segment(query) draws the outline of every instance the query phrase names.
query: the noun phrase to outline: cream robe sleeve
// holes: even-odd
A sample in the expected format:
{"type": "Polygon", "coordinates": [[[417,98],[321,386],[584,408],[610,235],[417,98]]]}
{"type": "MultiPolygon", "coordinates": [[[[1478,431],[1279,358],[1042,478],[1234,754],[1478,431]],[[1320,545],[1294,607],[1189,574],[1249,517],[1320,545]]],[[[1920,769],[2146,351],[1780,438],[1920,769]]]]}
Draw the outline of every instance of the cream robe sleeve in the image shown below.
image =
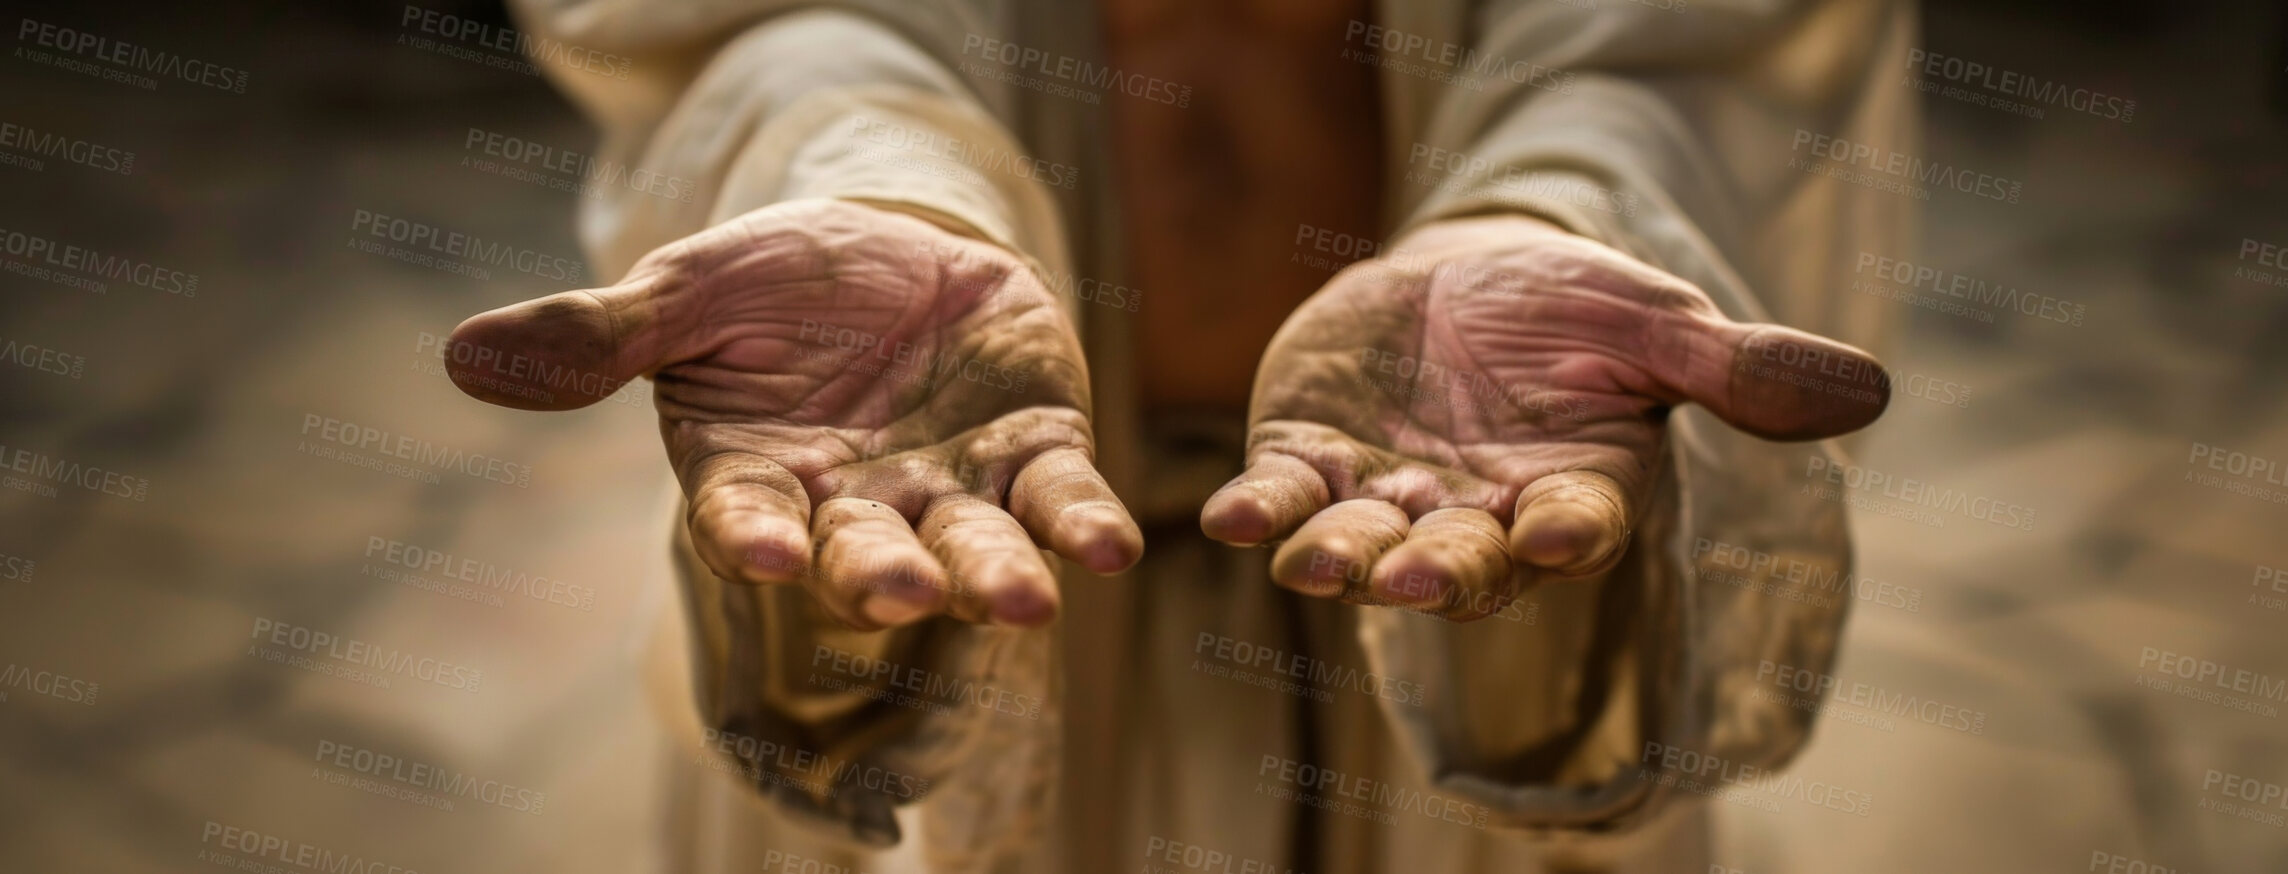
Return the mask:
{"type": "MultiPolygon", "coordinates": [[[[1912,201],[1824,176],[1804,138],[1821,135],[1899,147],[1914,130],[1904,54],[1912,37],[1912,6],[1891,0],[1496,0],[1474,3],[1382,3],[1379,25],[1352,44],[1380,40],[1389,123],[1389,199],[1400,206],[1397,231],[1442,218],[1510,210],[1541,216],[1693,281],[1736,320],[1776,320],[1875,349],[1873,297],[1848,292],[1850,261],[1862,251],[1896,252],[1912,201]]],[[[1362,613],[1361,642],[1376,670],[1426,684],[1429,707],[1384,706],[1385,716],[1428,782],[1488,806],[1499,825],[1556,836],[1628,832],[1692,791],[1679,763],[1718,765],[1696,782],[1727,791],[1727,778],[1785,764],[1806,739],[1813,714],[1771,693],[1767,664],[1827,673],[1854,590],[1844,506],[1807,473],[1838,459],[1834,444],[1769,444],[1735,431],[1693,406],[1673,415],[1666,471],[1624,563],[1602,585],[1545,587],[1531,594],[1525,626],[1496,619],[1461,626],[1389,609],[1362,613]]]]}
{"type": "MultiPolygon", "coordinates": [[[[754,208],[798,198],[842,198],[905,211],[1011,249],[1047,269],[1063,271],[1064,243],[1055,210],[1039,179],[972,157],[1022,155],[993,110],[1009,98],[952,71],[965,41],[1003,31],[981,1],[795,3],[790,0],[516,0],[525,51],[605,130],[600,159],[623,169],[625,184],[599,184],[580,215],[582,239],[605,275],[616,275],[648,251],[754,208]]],[[[680,521],[676,526],[705,759],[752,786],[782,814],[859,845],[888,846],[901,840],[896,807],[923,803],[935,812],[923,821],[958,824],[932,839],[933,853],[991,855],[995,846],[1026,840],[1058,752],[1050,634],[979,627],[938,619],[879,634],[847,631],[821,613],[801,586],[725,586],[692,555],[680,521]]]]}

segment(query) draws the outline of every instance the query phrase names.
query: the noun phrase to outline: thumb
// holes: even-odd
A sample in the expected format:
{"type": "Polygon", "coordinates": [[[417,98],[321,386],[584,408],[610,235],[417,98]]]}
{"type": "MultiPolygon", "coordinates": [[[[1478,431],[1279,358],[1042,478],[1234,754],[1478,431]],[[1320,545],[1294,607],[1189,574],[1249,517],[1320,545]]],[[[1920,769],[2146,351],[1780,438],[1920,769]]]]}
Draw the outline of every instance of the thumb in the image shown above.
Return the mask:
{"type": "Polygon", "coordinates": [[[666,296],[660,271],[652,270],[606,288],[563,292],[480,313],[462,322],[452,333],[444,351],[447,372],[454,384],[473,397],[498,405],[526,410],[569,410],[587,406],[612,395],[622,386],[664,365],[667,345],[658,327],[666,296]]]}
{"type": "Polygon", "coordinates": [[[1680,340],[1648,356],[1656,363],[1654,376],[1682,397],[1703,406],[1736,428],[1771,441],[1802,441],[1834,437],[1864,428],[1883,414],[1890,396],[1890,375],[1871,354],[1847,344],[1779,325],[1737,323],[1715,313],[1687,316],[1680,340]]]}

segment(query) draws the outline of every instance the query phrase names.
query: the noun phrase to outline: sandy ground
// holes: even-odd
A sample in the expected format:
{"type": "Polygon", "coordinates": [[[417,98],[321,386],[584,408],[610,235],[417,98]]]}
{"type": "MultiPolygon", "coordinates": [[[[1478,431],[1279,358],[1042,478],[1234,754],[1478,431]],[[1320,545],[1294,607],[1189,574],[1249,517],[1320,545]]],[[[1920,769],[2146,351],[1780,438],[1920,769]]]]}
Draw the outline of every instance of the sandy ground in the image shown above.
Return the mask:
{"type": "MultiPolygon", "coordinates": [[[[567,416],[481,408],[444,382],[425,343],[468,313],[572,286],[574,192],[496,171],[471,129],[584,153],[592,137],[537,77],[400,42],[386,10],[364,26],[212,13],[118,25],[116,34],[249,70],[245,95],[175,80],[146,91],[17,55],[0,59],[0,119],[135,153],[125,174],[51,158],[0,164],[0,228],[198,277],[105,280],[101,291],[11,270],[0,340],[57,351],[57,372],[0,362],[0,446],[121,477],[0,492],[0,870],[207,871],[245,831],[418,871],[640,871],[657,821],[656,755],[629,636],[665,580],[666,478],[647,402],[638,394],[567,416]],[[419,264],[359,247],[388,218],[507,246],[502,263],[419,264]],[[414,441],[400,471],[374,450],[328,455],[345,426],[414,441]],[[344,660],[284,658],[306,638],[369,663],[367,675],[322,672],[344,660]],[[390,791],[416,766],[438,768],[439,799],[390,791]],[[487,574],[542,596],[489,588],[487,574]]],[[[2288,463],[2288,409],[2277,402],[2288,287],[2247,277],[2243,239],[2288,245],[2283,203],[2280,15],[2214,12],[2104,32],[1947,6],[1932,13],[1930,45],[2140,101],[2129,124],[2057,109],[2033,120],[1932,96],[1928,152],[2026,185],[2015,206],[1940,191],[1931,201],[1919,261],[2078,307],[2078,326],[1988,307],[1992,320],[1905,306],[1894,364],[1925,379],[1858,448],[1866,468],[2032,512],[2026,529],[1948,511],[1906,518],[1897,499],[1860,489],[1861,576],[1890,586],[1859,607],[1836,680],[1873,697],[1835,704],[1793,774],[1873,799],[1867,817],[1821,810],[1723,812],[1718,860],[1740,871],[2104,871],[2101,853],[2199,872],[2288,870],[2288,810],[2275,801],[2247,817],[2216,808],[2250,786],[2288,786],[2282,738],[2288,619],[2282,504],[2231,490],[2253,480],[2190,461],[2205,446],[2288,463]],[[2208,662],[2247,692],[2162,672],[2208,662]],[[1935,718],[1881,711],[1908,694],[1935,718]]],[[[64,6],[64,23],[127,20],[64,6]]]]}

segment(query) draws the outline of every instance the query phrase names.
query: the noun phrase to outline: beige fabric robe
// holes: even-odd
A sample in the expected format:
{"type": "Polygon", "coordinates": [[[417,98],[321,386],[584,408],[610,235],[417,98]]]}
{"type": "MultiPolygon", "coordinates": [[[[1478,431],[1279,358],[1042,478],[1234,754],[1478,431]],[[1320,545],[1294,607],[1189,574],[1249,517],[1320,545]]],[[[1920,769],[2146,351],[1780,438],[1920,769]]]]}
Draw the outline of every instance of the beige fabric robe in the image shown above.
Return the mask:
{"type": "MultiPolygon", "coordinates": [[[[795,587],[725,588],[686,554],[682,603],[654,613],[660,717],[677,727],[661,866],[674,871],[1706,871],[1707,816],[1847,816],[1857,799],[1778,789],[1759,769],[1781,766],[1804,741],[1811,714],[1755,693],[1768,663],[1825,671],[1851,599],[1844,508],[1806,475],[1834,446],[1763,444],[1692,408],[1672,419],[1670,466],[1627,560],[1602,586],[1538,591],[1502,616],[1473,624],[1298,599],[1267,583],[1265,553],[1214,546],[1196,533],[1199,502],[1239,467],[1241,423],[1140,417],[1131,383],[1128,306],[1101,133],[1110,100],[1183,100],[1183,87],[1103,67],[1093,10],[1075,1],[519,0],[520,23],[538,37],[606,52],[627,63],[602,74],[576,54],[535,50],[543,68],[604,127],[606,158],[697,186],[689,200],[617,188],[588,202],[581,229],[600,274],[613,275],[650,249],[752,208],[791,198],[839,196],[910,211],[1031,256],[1080,314],[1094,372],[1101,462],[1148,532],[1142,565],[1113,581],[1068,574],[1065,616],[1052,631],[1023,632],[939,622],[870,635],[833,628],[795,587]]],[[[1735,318],[1778,320],[1879,350],[1876,297],[1841,291],[1860,253],[1900,251],[1911,203],[1813,151],[1821,136],[1888,150],[1912,141],[1911,92],[1902,81],[1912,9],[1890,0],[1389,2],[1351,34],[1358,55],[1381,47],[1390,235],[1438,217],[1512,209],[1550,218],[1700,284],[1735,318]]]]}

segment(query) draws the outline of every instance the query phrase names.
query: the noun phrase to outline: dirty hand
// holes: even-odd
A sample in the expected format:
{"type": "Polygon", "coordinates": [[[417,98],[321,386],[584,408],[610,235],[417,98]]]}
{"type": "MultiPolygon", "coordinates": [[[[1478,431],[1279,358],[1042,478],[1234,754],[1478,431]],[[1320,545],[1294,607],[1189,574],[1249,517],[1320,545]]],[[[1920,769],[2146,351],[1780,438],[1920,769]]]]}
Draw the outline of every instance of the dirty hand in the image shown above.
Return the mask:
{"type": "Polygon", "coordinates": [[[1088,378],[1069,317],[1023,260],[1003,249],[898,212],[844,201],[814,200],[773,204],[654,251],[611,287],[557,294],[476,315],[457,328],[447,357],[454,382],[479,399],[522,409],[573,409],[608,392],[566,395],[540,387],[564,384],[560,374],[599,375],[607,386],[650,375],[668,457],[688,499],[690,534],[699,557],[722,579],[752,584],[802,583],[829,613],[858,629],[882,628],[941,613],[966,621],[1038,626],[1052,619],[1060,602],[1055,580],[1036,543],[1102,574],[1128,567],[1142,552],[1140,530],[1094,466],[1088,378]]]}
{"type": "Polygon", "coordinates": [[[1669,409],[1687,401],[1701,404],[1738,429],[1773,440],[1806,440],[1844,434],[1873,422],[1888,402],[1888,379],[1866,352],[1790,328],[1733,322],[1698,287],[1615,250],[1528,216],[1506,215],[1449,220],[1422,227],[1397,244],[1392,255],[1352,265],[1291,314],[1264,353],[1252,395],[1246,471],[1206,502],[1201,521],[1208,536],[1238,546],[1288,538],[1272,559],[1275,581],[1305,594],[1414,609],[1464,621],[1494,614],[1525,584],[1598,575],[1619,562],[1659,469],[1669,409]]]}

